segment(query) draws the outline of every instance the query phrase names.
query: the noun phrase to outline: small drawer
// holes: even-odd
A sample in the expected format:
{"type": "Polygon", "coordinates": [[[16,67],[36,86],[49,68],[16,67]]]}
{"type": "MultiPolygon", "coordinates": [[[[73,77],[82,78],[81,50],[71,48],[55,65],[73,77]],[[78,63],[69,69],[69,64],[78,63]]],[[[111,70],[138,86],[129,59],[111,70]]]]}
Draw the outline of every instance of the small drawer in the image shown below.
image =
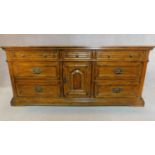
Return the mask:
{"type": "Polygon", "coordinates": [[[147,59],[147,58],[144,53],[143,51],[106,51],[102,50],[104,51],[97,51],[96,54],[96,59],[98,60],[113,61],[146,61],[147,59]]]}
{"type": "Polygon", "coordinates": [[[121,63],[115,62],[97,62],[96,68],[95,71],[95,75],[96,79],[135,79],[139,80],[142,71],[142,67],[141,63],[127,62],[119,62],[121,63]]]}
{"type": "Polygon", "coordinates": [[[50,83],[38,81],[34,80],[32,84],[31,82],[27,80],[22,80],[24,81],[20,80],[22,81],[17,81],[16,83],[16,87],[18,96],[33,97],[59,97],[60,95],[60,90],[59,83],[56,81],[50,82],[50,83]]]}
{"type": "Polygon", "coordinates": [[[91,59],[92,55],[92,52],[87,50],[63,50],[62,53],[63,59],[66,60],[77,60],[80,59],[78,60],[85,59],[91,59]]]}
{"type": "Polygon", "coordinates": [[[36,59],[43,60],[49,59],[52,60],[56,60],[58,59],[58,55],[59,55],[57,50],[49,50],[45,49],[44,51],[44,49],[42,50],[38,49],[40,50],[34,50],[31,49],[27,50],[23,50],[13,51],[12,56],[13,59],[25,59],[23,60],[27,59],[29,60],[34,59],[32,60],[36,59]]]}
{"type": "Polygon", "coordinates": [[[59,77],[59,63],[57,62],[30,62],[32,63],[28,62],[13,62],[13,73],[16,78],[21,78],[25,77],[34,78],[47,78],[58,79],[59,77]]]}
{"type": "Polygon", "coordinates": [[[138,85],[105,85],[101,83],[96,83],[95,86],[95,96],[98,97],[136,97],[138,96],[138,92],[139,88],[138,85]]]}

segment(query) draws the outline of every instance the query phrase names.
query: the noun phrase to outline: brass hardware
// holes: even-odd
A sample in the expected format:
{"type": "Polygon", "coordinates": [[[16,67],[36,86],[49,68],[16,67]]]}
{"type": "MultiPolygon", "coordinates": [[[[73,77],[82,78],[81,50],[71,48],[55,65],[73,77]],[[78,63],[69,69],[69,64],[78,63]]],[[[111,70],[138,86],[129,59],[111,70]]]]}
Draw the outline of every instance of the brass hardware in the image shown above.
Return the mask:
{"type": "Polygon", "coordinates": [[[39,86],[36,86],[35,88],[35,92],[39,93],[43,92],[43,87],[39,86]]]}
{"type": "Polygon", "coordinates": [[[79,58],[79,55],[76,55],[76,58],[79,58]]]}
{"type": "Polygon", "coordinates": [[[113,88],[112,91],[114,93],[120,93],[122,90],[122,88],[113,88]]]}
{"type": "Polygon", "coordinates": [[[79,73],[80,72],[77,68],[75,71],[75,73],[79,73]]]}
{"type": "Polygon", "coordinates": [[[112,56],[109,55],[106,57],[110,58],[112,56]]]}
{"type": "Polygon", "coordinates": [[[36,74],[40,74],[41,73],[41,69],[38,67],[36,67],[32,69],[33,73],[36,74]]]}
{"type": "Polygon", "coordinates": [[[26,57],[26,55],[25,54],[21,54],[21,57],[26,57]]]}
{"type": "Polygon", "coordinates": [[[120,68],[116,68],[115,70],[114,68],[114,73],[117,74],[122,74],[123,72],[124,71],[120,68]]]}

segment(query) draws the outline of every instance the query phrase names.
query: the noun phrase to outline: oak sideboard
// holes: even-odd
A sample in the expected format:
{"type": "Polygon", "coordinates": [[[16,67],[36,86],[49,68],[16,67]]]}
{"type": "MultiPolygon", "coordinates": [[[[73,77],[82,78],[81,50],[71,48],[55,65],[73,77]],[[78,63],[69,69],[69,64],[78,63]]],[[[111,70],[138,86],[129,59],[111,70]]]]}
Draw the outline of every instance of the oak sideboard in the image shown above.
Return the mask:
{"type": "Polygon", "coordinates": [[[149,52],[153,47],[146,46],[136,47],[98,47],[93,48],[91,47],[52,47],[47,46],[41,47],[3,47],[6,53],[13,90],[13,97],[10,105],[18,106],[23,105],[63,105],[86,106],[144,106],[144,101],[142,97],[142,93],[148,60],[149,52]]]}

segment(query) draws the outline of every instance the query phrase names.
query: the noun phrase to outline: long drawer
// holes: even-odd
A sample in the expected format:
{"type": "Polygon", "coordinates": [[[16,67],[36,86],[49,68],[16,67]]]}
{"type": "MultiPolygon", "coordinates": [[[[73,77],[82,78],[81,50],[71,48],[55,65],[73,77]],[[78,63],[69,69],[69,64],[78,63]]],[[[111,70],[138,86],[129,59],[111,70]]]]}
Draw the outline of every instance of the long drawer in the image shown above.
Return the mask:
{"type": "Polygon", "coordinates": [[[42,61],[46,60],[44,61],[49,60],[58,60],[59,58],[59,53],[57,49],[47,49],[49,48],[45,49],[35,48],[36,49],[31,48],[33,49],[22,49],[16,50],[11,52],[9,56],[8,54],[8,59],[24,60],[29,60],[27,61],[36,60],[42,61]]]}
{"type": "Polygon", "coordinates": [[[48,82],[45,80],[34,80],[36,81],[28,80],[17,80],[16,83],[16,87],[18,96],[26,96],[31,97],[29,96],[38,97],[59,97],[60,95],[60,88],[59,81],[48,81],[48,82]]]}
{"type": "Polygon", "coordinates": [[[96,82],[95,85],[95,97],[99,98],[102,97],[100,98],[105,97],[138,97],[139,87],[139,85],[138,84],[134,84],[134,83],[129,85],[125,84],[125,80],[123,85],[123,83],[121,84],[122,83],[118,84],[113,84],[113,83],[112,81],[110,85],[110,83],[108,84],[107,82],[107,84],[103,82],[102,83],[100,82],[96,82]]]}
{"type": "Polygon", "coordinates": [[[22,78],[26,77],[35,78],[47,78],[58,79],[60,75],[59,74],[59,63],[57,62],[29,62],[31,63],[27,62],[13,62],[13,73],[16,78],[22,78]]]}
{"type": "Polygon", "coordinates": [[[142,70],[142,63],[138,62],[96,62],[95,73],[95,79],[135,79],[139,80],[142,70]]]}
{"type": "Polygon", "coordinates": [[[96,53],[96,58],[97,60],[106,61],[147,61],[147,56],[146,58],[145,52],[141,51],[132,51],[126,50],[128,51],[122,50],[123,51],[113,50],[98,50],[96,53]]]}

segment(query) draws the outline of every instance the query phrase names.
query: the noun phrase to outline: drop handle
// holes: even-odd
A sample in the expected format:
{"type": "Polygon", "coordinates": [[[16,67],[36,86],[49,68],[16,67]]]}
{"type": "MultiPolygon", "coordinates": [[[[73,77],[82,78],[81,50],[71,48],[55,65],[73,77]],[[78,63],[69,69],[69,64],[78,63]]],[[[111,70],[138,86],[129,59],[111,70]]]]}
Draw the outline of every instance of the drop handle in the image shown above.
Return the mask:
{"type": "Polygon", "coordinates": [[[36,68],[32,68],[32,72],[35,74],[39,74],[43,71],[38,67],[34,67],[36,68]]]}
{"type": "Polygon", "coordinates": [[[35,88],[35,92],[39,93],[43,92],[43,87],[39,86],[36,86],[35,88]]]}
{"type": "Polygon", "coordinates": [[[21,58],[22,56],[23,58],[27,56],[25,54],[21,54],[21,58]]]}
{"type": "Polygon", "coordinates": [[[49,56],[47,54],[43,54],[43,57],[46,58],[49,56]]]}
{"type": "Polygon", "coordinates": [[[116,68],[115,70],[114,68],[114,73],[117,74],[122,74],[123,72],[124,71],[120,68],[116,68]]]}
{"type": "Polygon", "coordinates": [[[112,91],[114,93],[120,93],[122,90],[122,88],[113,88],[112,91]]]}

